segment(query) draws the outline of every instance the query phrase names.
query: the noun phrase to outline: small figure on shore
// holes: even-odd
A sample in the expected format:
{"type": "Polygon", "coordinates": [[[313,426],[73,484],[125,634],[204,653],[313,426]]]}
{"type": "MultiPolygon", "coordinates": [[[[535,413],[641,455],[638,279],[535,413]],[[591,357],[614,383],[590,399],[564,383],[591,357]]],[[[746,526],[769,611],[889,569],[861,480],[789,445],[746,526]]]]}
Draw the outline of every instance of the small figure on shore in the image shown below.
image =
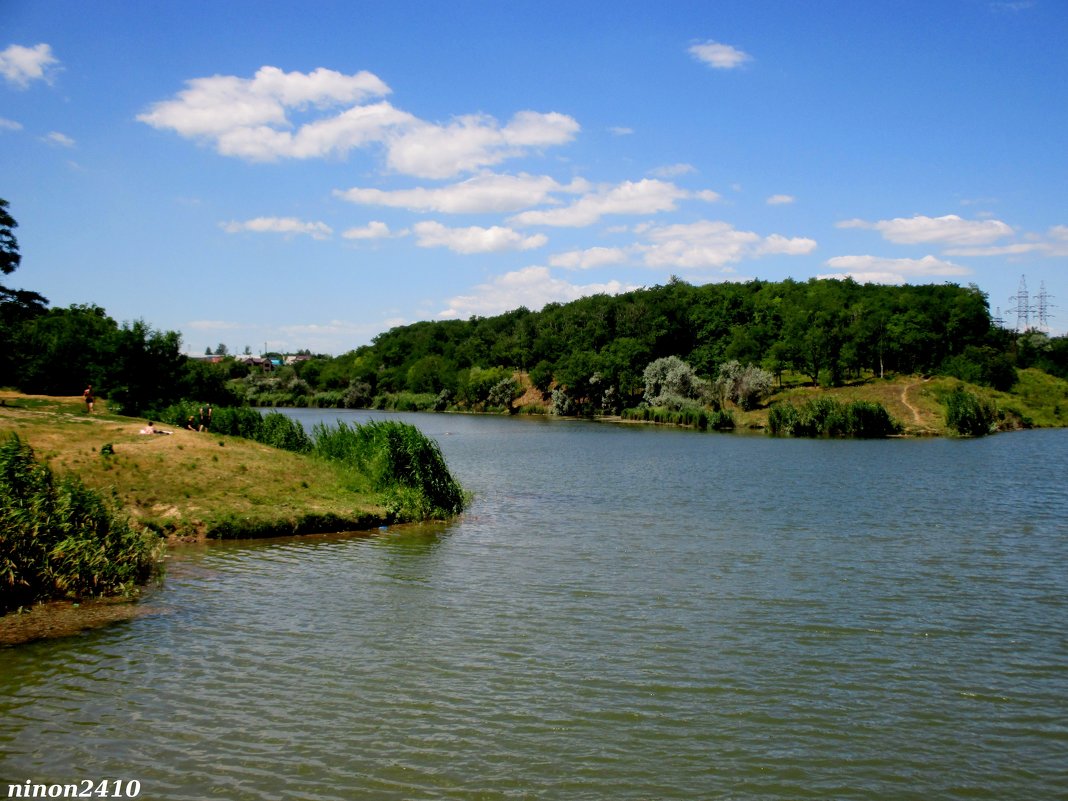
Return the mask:
{"type": "Polygon", "coordinates": [[[91,384],[83,391],[83,398],[87,409],[87,413],[93,413],[94,409],[94,398],[91,384]]]}

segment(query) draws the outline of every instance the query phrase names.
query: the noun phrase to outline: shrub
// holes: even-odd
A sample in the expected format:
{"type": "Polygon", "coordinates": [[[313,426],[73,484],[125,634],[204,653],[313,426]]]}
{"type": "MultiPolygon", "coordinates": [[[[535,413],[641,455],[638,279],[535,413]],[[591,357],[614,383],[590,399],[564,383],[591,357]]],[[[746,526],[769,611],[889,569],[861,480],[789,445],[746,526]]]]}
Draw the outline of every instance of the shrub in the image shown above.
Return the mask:
{"type": "Polygon", "coordinates": [[[150,576],[157,561],[158,541],[151,535],[135,531],[126,520],[104,502],[102,498],[73,477],[56,479],[48,467],[37,463],[32,448],[15,434],[0,447],[0,614],[48,598],[79,597],[131,593],[150,576]]]}
{"type": "Polygon", "coordinates": [[[996,407],[991,402],[983,400],[962,386],[958,386],[942,400],[946,410],[946,422],[949,427],[964,436],[983,436],[996,430],[998,415],[996,407]]]}

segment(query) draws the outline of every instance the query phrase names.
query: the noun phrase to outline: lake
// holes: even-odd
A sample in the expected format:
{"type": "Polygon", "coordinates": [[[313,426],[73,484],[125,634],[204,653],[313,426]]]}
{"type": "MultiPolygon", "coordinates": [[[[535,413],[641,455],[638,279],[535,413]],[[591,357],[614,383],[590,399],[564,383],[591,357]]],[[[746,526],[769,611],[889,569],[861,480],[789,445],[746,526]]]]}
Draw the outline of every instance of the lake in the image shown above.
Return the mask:
{"type": "Polygon", "coordinates": [[[975,440],[809,441],[558,420],[290,409],[303,423],[399,418],[413,422],[440,443],[454,473],[475,495],[470,511],[453,523],[392,528],[372,535],[227,543],[177,552],[139,619],[68,638],[0,650],[0,797],[9,784],[136,780],[145,799],[460,799],[1050,799],[1068,796],[1068,430],[1018,432],[975,440]]]}

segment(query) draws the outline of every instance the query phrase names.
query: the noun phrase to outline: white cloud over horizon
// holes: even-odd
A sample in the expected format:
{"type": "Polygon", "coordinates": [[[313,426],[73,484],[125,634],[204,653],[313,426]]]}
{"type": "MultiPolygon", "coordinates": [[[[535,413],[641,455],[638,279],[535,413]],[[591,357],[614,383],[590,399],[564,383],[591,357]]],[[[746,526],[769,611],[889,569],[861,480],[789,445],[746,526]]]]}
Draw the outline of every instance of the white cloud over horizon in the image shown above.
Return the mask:
{"type": "Polygon", "coordinates": [[[754,232],[739,230],[729,223],[721,221],[702,220],[694,223],[648,227],[642,231],[650,243],[635,246],[641,252],[645,265],[656,268],[693,269],[723,268],[746,259],[757,258],[768,255],[805,255],[816,249],[817,241],[803,237],[788,238],[778,234],[762,236],[754,232]]]}
{"type": "Polygon", "coordinates": [[[366,205],[375,205],[406,209],[412,211],[456,214],[467,213],[510,212],[545,204],[560,203],[552,196],[556,193],[574,194],[589,191],[589,182],[579,178],[564,186],[549,176],[538,176],[522,173],[515,175],[484,172],[460,182],[435,188],[418,187],[409,189],[386,190],[356,187],[346,190],[335,190],[334,195],[349,202],[366,205]]]}
{"type": "Polygon", "coordinates": [[[544,235],[523,236],[512,229],[500,226],[485,227],[473,226],[462,228],[449,228],[436,221],[425,221],[414,224],[413,230],[417,238],[416,244],[422,248],[443,247],[458,253],[469,254],[499,252],[511,250],[529,250],[544,246],[549,239],[544,235]]]}
{"type": "Polygon", "coordinates": [[[308,235],[315,239],[328,239],[334,231],[329,226],[321,222],[309,222],[290,217],[259,217],[242,222],[232,221],[219,224],[225,232],[234,234],[243,232],[264,233],[279,233],[287,235],[308,235]]]}
{"type": "Polygon", "coordinates": [[[920,244],[933,243],[960,246],[972,246],[987,245],[1014,234],[1013,228],[1002,221],[993,219],[969,220],[951,214],[934,218],[922,215],[916,215],[910,218],[897,218],[872,222],[856,219],[845,220],[836,224],[840,228],[855,228],[876,230],[888,241],[898,244],[920,244]]]}
{"type": "Polygon", "coordinates": [[[351,240],[372,240],[388,238],[394,235],[386,223],[379,221],[371,221],[366,226],[349,228],[342,233],[343,238],[351,240]]]}
{"type": "Polygon", "coordinates": [[[444,126],[424,121],[384,100],[363,104],[366,100],[384,97],[392,92],[382,80],[368,71],[347,75],[321,67],[310,73],[285,72],[274,66],[263,66],[250,79],[221,75],[191,79],[173,99],[156,102],[135,118],[160,130],[171,130],[182,137],[212,143],[219,154],[254,161],[342,157],[355,149],[373,145],[384,149],[387,168],[401,174],[440,179],[485,168],[538,149],[567,143],[579,132],[579,125],[572,117],[554,112],[519,111],[504,125],[486,114],[460,115],[444,126]],[[293,118],[298,114],[319,116],[298,125],[293,118]]]}
{"type": "Polygon", "coordinates": [[[747,53],[732,46],[712,41],[694,45],[689,48],[688,52],[701,62],[715,69],[735,69],[752,60],[752,56],[747,53]]]}
{"type": "Polygon", "coordinates": [[[584,195],[568,206],[546,210],[530,210],[513,216],[509,221],[519,226],[538,225],[558,227],[586,227],[597,223],[602,217],[610,215],[644,215],[676,210],[678,201],[694,197],[711,202],[719,198],[716,193],[709,191],[695,193],[682,189],[675,184],[657,179],[643,179],[638,181],[624,181],[614,186],[603,186],[584,195]]]}
{"type": "Polygon", "coordinates": [[[888,258],[869,255],[849,255],[829,258],[825,263],[837,272],[816,276],[820,278],[831,278],[842,279],[848,276],[861,283],[904,284],[910,279],[940,277],[958,277],[970,275],[972,271],[966,267],[928,255],[918,259],[908,258],[888,258]]]}
{"type": "Polygon", "coordinates": [[[43,43],[31,47],[13,44],[0,52],[0,73],[7,83],[19,89],[27,89],[33,81],[39,80],[51,84],[56,73],[60,68],[60,62],[54,56],[50,45],[43,43]]]}
{"type": "Polygon", "coordinates": [[[498,314],[524,306],[532,310],[539,310],[551,301],[564,303],[594,294],[619,294],[639,288],[619,281],[579,285],[552,276],[551,271],[546,266],[531,266],[495,277],[491,281],[474,287],[471,294],[454,296],[437,316],[444,319],[466,318],[472,315],[489,316],[498,314]]]}

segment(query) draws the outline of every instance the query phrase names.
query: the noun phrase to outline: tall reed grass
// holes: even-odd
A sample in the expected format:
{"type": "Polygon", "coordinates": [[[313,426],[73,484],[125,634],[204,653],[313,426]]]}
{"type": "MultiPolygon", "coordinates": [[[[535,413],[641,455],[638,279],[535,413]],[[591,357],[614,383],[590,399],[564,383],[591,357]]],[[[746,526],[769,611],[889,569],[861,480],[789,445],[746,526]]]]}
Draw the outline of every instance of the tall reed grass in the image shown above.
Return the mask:
{"type": "Polygon", "coordinates": [[[397,421],[372,421],[359,425],[349,425],[340,421],[334,428],[319,424],[314,427],[311,438],[313,454],[351,466],[370,478],[373,486],[382,496],[389,513],[399,519],[416,520],[450,517],[462,511],[467,500],[461,487],[451,474],[439,446],[413,425],[397,421]]]}
{"type": "Polygon", "coordinates": [[[774,404],[769,408],[768,429],[770,434],[778,436],[815,437],[881,438],[900,433],[903,427],[893,419],[882,404],[869,401],[855,401],[844,404],[829,398],[815,398],[800,406],[784,402],[774,404]]]}
{"type": "Polygon", "coordinates": [[[14,435],[0,446],[0,614],[50,598],[75,598],[132,593],[150,577],[158,561],[160,541],[149,533],[138,532],[102,498],[73,477],[56,478],[47,466],[39,464],[30,445],[14,435]]]}

